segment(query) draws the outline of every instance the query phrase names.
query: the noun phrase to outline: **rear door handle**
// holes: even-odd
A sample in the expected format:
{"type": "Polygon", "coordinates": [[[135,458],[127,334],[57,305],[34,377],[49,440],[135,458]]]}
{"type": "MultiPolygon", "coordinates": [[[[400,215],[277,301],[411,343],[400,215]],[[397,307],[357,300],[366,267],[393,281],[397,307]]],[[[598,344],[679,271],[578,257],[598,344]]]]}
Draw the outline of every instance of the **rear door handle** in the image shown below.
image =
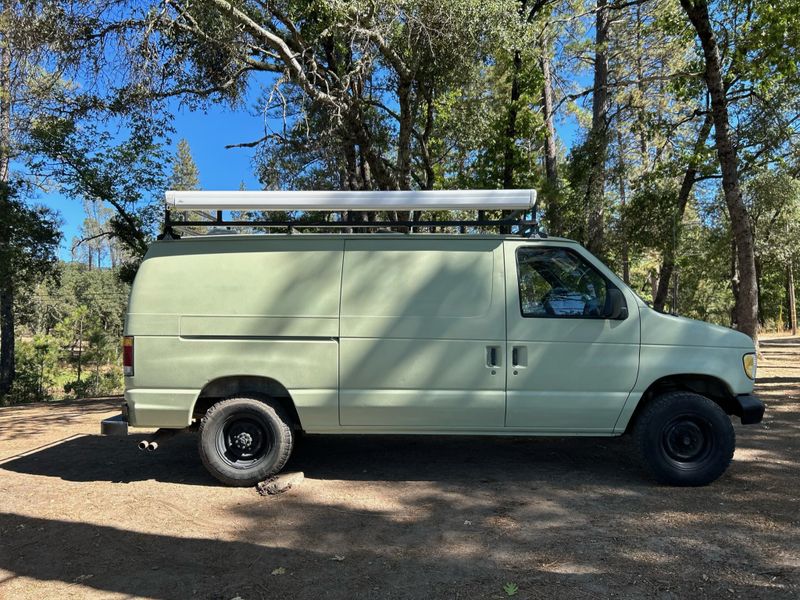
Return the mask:
{"type": "Polygon", "coordinates": [[[486,346],[486,366],[492,368],[500,366],[500,348],[497,346],[486,346]]]}

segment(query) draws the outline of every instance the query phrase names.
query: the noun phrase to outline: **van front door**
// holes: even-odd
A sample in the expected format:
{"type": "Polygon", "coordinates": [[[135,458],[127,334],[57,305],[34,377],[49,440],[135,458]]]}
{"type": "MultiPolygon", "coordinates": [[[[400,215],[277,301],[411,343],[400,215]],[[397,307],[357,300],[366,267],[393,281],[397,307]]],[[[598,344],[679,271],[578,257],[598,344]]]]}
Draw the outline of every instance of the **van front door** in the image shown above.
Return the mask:
{"type": "Polygon", "coordinates": [[[614,276],[591,255],[574,243],[505,241],[508,343],[506,427],[554,433],[610,433],[636,380],[638,370],[640,337],[638,308],[633,294],[624,286],[613,283],[614,276]]]}
{"type": "Polygon", "coordinates": [[[437,430],[482,431],[505,428],[505,290],[502,240],[467,237],[401,238],[377,235],[361,240],[348,239],[345,243],[340,322],[340,420],[341,426],[379,428],[384,431],[437,430]]]}

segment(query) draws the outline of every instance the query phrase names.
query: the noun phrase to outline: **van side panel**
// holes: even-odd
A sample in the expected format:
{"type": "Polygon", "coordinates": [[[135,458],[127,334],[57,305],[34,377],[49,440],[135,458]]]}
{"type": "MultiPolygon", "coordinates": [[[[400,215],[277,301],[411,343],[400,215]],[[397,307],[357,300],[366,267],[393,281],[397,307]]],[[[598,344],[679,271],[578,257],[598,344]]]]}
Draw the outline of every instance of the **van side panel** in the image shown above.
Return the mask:
{"type": "Polygon", "coordinates": [[[204,386],[215,379],[237,375],[270,377],[281,383],[291,394],[303,426],[338,426],[338,320],[343,244],[343,239],[297,240],[265,237],[260,239],[193,239],[159,242],[152,246],[134,281],[126,323],[126,334],[135,336],[134,376],[126,379],[126,397],[133,426],[181,427],[190,424],[194,402],[204,386]]]}
{"type": "Polygon", "coordinates": [[[193,405],[200,391],[208,382],[224,377],[242,375],[271,377],[284,385],[291,394],[303,427],[338,425],[338,345],[335,339],[293,339],[289,337],[274,339],[209,337],[205,338],[188,338],[173,336],[135,336],[135,374],[126,393],[133,426],[184,427],[190,424],[193,405]]]}
{"type": "Polygon", "coordinates": [[[289,240],[282,238],[272,240],[266,239],[192,239],[158,242],[152,245],[138,272],[131,294],[128,312],[137,319],[137,326],[148,328],[148,323],[153,322],[153,331],[128,332],[132,335],[139,334],[164,335],[156,328],[163,317],[271,317],[270,322],[264,321],[260,334],[283,335],[286,327],[295,326],[299,320],[338,319],[342,248],[344,242],[340,240],[289,240]]]}
{"type": "Polygon", "coordinates": [[[345,241],[340,344],[340,418],[342,426],[396,428],[435,428],[439,430],[487,430],[503,427],[505,410],[505,370],[487,365],[489,347],[495,347],[496,360],[502,364],[505,341],[504,269],[501,240],[438,239],[394,240],[377,238],[345,241]]]}

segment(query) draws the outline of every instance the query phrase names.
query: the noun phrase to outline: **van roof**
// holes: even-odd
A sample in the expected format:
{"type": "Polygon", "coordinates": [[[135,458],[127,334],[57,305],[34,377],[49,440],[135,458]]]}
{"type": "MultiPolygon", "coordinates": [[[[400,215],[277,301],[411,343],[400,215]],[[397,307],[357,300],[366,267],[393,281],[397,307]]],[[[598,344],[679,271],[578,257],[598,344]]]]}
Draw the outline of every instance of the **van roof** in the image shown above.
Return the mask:
{"type": "Polygon", "coordinates": [[[175,239],[163,238],[157,242],[172,242],[183,243],[191,241],[246,240],[330,239],[442,239],[463,241],[471,239],[476,240],[498,239],[521,240],[536,242],[553,242],[579,244],[579,242],[566,238],[551,236],[544,237],[540,236],[531,237],[517,234],[502,234],[480,233],[461,234],[451,233],[410,233],[390,232],[368,233],[279,233],[266,234],[262,233],[248,234],[234,232],[221,234],[210,232],[205,234],[175,239]]]}

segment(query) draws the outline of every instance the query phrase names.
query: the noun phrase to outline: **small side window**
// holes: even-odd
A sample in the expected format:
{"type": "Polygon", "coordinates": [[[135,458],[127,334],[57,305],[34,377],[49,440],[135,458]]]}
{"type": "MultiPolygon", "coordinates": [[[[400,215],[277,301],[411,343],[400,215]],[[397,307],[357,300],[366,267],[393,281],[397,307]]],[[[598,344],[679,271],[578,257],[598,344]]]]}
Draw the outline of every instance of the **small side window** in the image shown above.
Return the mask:
{"type": "Polygon", "coordinates": [[[575,252],[565,248],[543,248],[530,247],[519,249],[517,253],[519,289],[521,311],[522,317],[613,318],[615,310],[612,296],[620,296],[618,290],[599,272],[575,252]]]}

